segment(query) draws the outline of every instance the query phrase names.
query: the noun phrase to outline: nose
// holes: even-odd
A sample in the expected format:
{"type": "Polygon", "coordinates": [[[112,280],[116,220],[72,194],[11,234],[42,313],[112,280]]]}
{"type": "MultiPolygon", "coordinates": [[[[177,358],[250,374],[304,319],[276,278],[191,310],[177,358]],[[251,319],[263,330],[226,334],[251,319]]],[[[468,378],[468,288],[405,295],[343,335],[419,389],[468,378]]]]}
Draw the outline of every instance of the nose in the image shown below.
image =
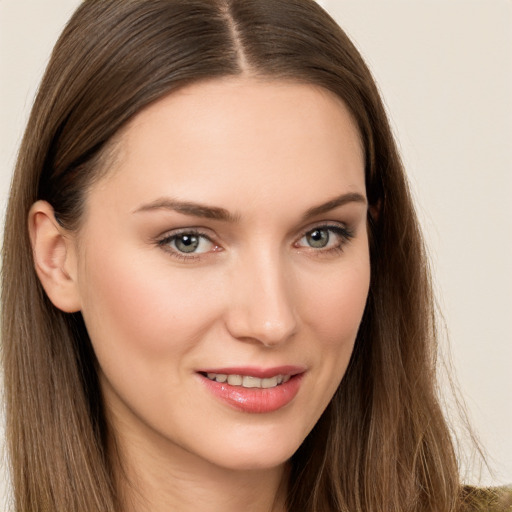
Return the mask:
{"type": "Polygon", "coordinates": [[[242,341],[256,342],[268,347],[278,346],[290,339],[295,334],[297,327],[297,317],[291,276],[284,263],[278,255],[265,254],[240,261],[231,274],[231,280],[229,306],[226,313],[226,326],[232,336],[242,341]]]}

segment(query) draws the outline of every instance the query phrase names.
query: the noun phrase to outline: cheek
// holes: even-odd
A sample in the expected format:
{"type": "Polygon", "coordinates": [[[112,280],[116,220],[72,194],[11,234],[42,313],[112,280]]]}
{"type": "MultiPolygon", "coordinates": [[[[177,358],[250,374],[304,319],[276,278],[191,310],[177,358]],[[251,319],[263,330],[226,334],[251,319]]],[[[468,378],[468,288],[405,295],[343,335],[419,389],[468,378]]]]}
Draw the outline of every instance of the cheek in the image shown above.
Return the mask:
{"type": "Polygon", "coordinates": [[[304,408],[306,422],[305,436],[311,430],[331,400],[344,376],[352,354],[355,341],[366,304],[370,279],[370,271],[369,260],[365,251],[361,251],[358,258],[335,265],[325,274],[319,273],[316,280],[317,286],[306,295],[304,287],[300,294],[304,299],[302,310],[305,329],[302,346],[303,350],[314,363],[315,370],[311,375],[311,387],[312,391],[304,408]]]}
{"type": "Polygon", "coordinates": [[[324,277],[322,291],[310,295],[310,306],[308,310],[314,312],[307,317],[307,323],[317,343],[309,345],[309,350],[315,351],[322,361],[321,365],[322,369],[317,377],[318,389],[323,390],[318,398],[318,403],[321,410],[328,404],[344,375],[351,357],[356,337],[366,305],[370,281],[370,267],[368,251],[363,249],[354,254],[354,258],[348,258],[324,277]]]}
{"type": "Polygon", "coordinates": [[[360,324],[367,300],[370,278],[369,262],[363,253],[361,260],[354,265],[342,266],[326,275],[315,291],[308,294],[302,293],[302,297],[307,297],[308,306],[303,307],[305,322],[314,329],[322,343],[328,349],[345,351],[347,345],[352,347],[360,324]]]}
{"type": "Polygon", "coordinates": [[[152,359],[159,360],[162,356],[179,354],[185,352],[196,343],[215,315],[216,300],[204,290],[205,283],[198,287],[196,279],[186,272],[174,272],[164,265],[150,265],[146,259],[123,259],[122,255],[112,253],[107,256],[91,254],[82,273],[83,306],[82,311],[87,328],[99,360],[103,358],[119,358],[132,353],[139,361],[152,359]]]}

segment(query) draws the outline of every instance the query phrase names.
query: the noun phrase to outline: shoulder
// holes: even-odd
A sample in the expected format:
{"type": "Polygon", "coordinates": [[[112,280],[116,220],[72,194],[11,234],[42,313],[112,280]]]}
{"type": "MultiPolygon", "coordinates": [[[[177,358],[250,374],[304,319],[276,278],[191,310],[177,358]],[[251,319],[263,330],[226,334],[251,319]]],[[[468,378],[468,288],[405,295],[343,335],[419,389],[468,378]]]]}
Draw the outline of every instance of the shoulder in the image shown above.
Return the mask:
{"type": "Polygon", "coordinates": [[[463,505],[463,512],[512,512],[512,486],[508,487],[479,488],[470,486],[464,486],[462,490],[463,505]]]}

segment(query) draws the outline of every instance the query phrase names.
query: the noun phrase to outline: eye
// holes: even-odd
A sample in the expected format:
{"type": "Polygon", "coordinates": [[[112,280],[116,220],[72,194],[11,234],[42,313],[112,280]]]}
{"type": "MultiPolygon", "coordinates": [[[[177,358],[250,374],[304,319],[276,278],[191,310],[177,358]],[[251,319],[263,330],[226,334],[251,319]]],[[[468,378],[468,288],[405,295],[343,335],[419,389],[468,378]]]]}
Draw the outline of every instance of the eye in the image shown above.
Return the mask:
{"type": "Polygon", "coordinates": [[[186,231],[170,235],[169,235],[159,241],[158,244],[170,252],[175,254],[177,256],[188,257],[199,256],[200,255],[214,250],[217,246],[211,241],[209,237],[201,233],[193,231],[186,231]]]}
{"type": "Polygon", "coordinates": [[[304,238],[305,238],[308,245],[314,248],[322,248],[326,247],[329,243],[330,239],[330,232],[326,229],[316,229],[306,234],[304,238]]]}
{"type": "Polygon", "coordinates": [[[354,236],[347,229],[336,225],[331,226],[319,226],[306,232],[295,245],[298,247],[304,247],[323,251],[336,250],[341,250],[343,245],[354,236]]]}

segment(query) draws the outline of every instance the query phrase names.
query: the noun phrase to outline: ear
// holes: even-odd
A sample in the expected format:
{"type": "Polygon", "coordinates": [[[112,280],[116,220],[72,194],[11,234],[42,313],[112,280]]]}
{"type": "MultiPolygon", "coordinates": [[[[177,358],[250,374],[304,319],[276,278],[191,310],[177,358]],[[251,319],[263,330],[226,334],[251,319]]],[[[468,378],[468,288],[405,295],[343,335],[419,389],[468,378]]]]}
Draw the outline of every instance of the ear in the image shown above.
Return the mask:
{"type": "Polygon", "coordinates": [[[52,303],[62,311],[70,313],[75,312],[81,309],[79,292],[76,279],[77,275],[76,250],[73,238],[56,220],[53,208],[48,202],[40,200],[33,204],[29,212],[28,225],[33,254],[35,269],[41,283],[52,303]]]}

